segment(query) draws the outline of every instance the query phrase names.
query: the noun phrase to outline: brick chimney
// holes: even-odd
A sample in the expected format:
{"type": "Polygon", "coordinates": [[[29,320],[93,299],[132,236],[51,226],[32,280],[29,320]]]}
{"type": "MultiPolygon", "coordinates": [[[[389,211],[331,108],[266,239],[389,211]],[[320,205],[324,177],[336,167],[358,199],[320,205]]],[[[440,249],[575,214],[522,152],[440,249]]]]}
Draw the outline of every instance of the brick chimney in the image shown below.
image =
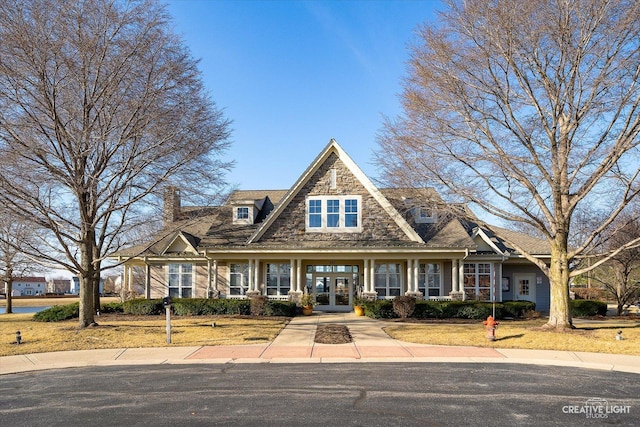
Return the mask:
{"type": "Polygon", "coordinates": [[[181,207],[180,190],[174,186],[170,186],[165,189],[164,193],[163,220],[164,225],[169,224],[177,220],[180,214],[181,207]]]}

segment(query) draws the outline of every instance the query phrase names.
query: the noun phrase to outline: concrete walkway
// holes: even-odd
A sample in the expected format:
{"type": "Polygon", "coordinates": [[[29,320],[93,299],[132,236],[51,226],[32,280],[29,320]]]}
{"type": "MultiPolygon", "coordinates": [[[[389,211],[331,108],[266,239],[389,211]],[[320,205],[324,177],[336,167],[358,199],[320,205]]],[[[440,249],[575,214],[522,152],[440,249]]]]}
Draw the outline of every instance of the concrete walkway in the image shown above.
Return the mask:
{"type": "Polygon", "coordinates": [[[640,374],[640,356],[635,356],[580,352],[440,346],[408,343],[392,339],[381,329],[389,323],[356,316],[352,313],[315,313],[311,316],[294,317],[273,342],[264,344],[229,346],[209,346],[107,349],[44,353],[0,357],[0,375],[30,371],[88,366],[211,363],[217,364],[234,363],[330,363],[398,362],[493,363],[513,363],[563,366],[626,372],[640,374]],[[314,342],[316,328],[319,323],[346,324],[353,338],[352,344],[319,344],[314,342]]]}

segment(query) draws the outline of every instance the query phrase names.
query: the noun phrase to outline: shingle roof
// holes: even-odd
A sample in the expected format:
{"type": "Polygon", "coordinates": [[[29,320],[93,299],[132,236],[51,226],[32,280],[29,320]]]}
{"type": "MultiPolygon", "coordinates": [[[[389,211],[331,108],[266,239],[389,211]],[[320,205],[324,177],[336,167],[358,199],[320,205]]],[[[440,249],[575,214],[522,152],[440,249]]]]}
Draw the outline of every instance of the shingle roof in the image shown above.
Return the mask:
{"type": "Polygon", "coordinates": [[[234,190],[229,197],[228,202],[231,203],[235,201],[252,200],[260,200],[268,197],[274,205],[277,205],[288,192],[290,190],[234,190]]]}

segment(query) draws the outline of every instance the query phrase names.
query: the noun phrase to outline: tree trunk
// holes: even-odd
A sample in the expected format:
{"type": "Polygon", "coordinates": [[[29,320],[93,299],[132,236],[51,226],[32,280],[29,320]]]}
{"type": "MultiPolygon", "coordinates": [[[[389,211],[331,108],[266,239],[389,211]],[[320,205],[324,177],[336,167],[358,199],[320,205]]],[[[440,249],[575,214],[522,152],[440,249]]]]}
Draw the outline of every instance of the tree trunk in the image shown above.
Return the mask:
{"type": "Polygon", "coordinates": [[[100,269],[99,264],[96,267],[94,264],[93,283],[94,306],[94,308],[97,314],[100,308],[100,269]]]}
{"type": "Polygon", "coordinates": [[[94,280],[95,276],[94,271],[93,254],[94,238],[93,240],[94,232],[86,231],[81,249],[81,263],[82,269],[80,277],[80,293],[79,316],[79,328],[87,327],[95,324],[94,287],[94,280]]]}
{"type": "Polygon", "coordinates": [[[12,308],[12,277],[9,277],[7,281],[6,282],[6,299],[7,301],[5,314],[9,314],[13,313],[12,308]]]}
{"type": "Polygon", "coordinates": [[[545,327],[560,330],[564,330],[573,328],[570,309],[569,286],[569,267],[568,263],[566,239],[560,237],[552,244],[551,257],[551,263],[549,271],[550,289],[550,307],[549,320],[545,327]]]}

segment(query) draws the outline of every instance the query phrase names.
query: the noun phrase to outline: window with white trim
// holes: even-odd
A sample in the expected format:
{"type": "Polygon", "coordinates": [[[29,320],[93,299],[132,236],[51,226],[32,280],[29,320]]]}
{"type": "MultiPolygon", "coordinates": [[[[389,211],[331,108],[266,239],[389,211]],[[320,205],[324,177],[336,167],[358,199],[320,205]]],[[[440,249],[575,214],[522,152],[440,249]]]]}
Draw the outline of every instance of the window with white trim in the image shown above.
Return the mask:
{"type": "Polygon", "coordinates": [[[290,290],[290,263],[283,263],[281,264],[266,264],[266,288],[267,296],[287,296],[290,290]]]}
{"type": "Polygon", "coordinates": [[[229,265],[229,295],[244,295],[249,288],[249,263],[234,263],[229,265]]]}
{"type": "Polygon", "coordinates": [[[193,295],[193,264],[168,264],[168,296],[175,298],[191,298],[193,295]]]}
{"type": "Polygon", "coordinates": [[[442,296],[441,264],[437,263],[419,264],[419,285],[418,283],[419,291],[426,297],[424,298],[442,296]]]}
{"type": "Polygon", "coordinates": [[[306,232],[361,232],[361,218],[362,214],[361,201],[361,196],[356,195],[352,196],[311,196],[307,198],[306,232]]]}
{"type": "Polygon", "coordinates": [[[378,298],[392,298],[401,295],[401,271],[400,264],[375,264],[375,288],[378,298]]]}
{"type": "Polygon", "coordinates": [[[243,219],[248,219],[249,217],[249,208],[247,207],[238,207],[237,210],[236,218],[240,220],[243,219]]]}
{"type": "Polygon", "coordinates": [[[487,301],[491,300],[491,287],[492,267],[491,263],[464,263],[464,273],[463,277],[465,297],[466,299],[475,300],[487,301]]]}

